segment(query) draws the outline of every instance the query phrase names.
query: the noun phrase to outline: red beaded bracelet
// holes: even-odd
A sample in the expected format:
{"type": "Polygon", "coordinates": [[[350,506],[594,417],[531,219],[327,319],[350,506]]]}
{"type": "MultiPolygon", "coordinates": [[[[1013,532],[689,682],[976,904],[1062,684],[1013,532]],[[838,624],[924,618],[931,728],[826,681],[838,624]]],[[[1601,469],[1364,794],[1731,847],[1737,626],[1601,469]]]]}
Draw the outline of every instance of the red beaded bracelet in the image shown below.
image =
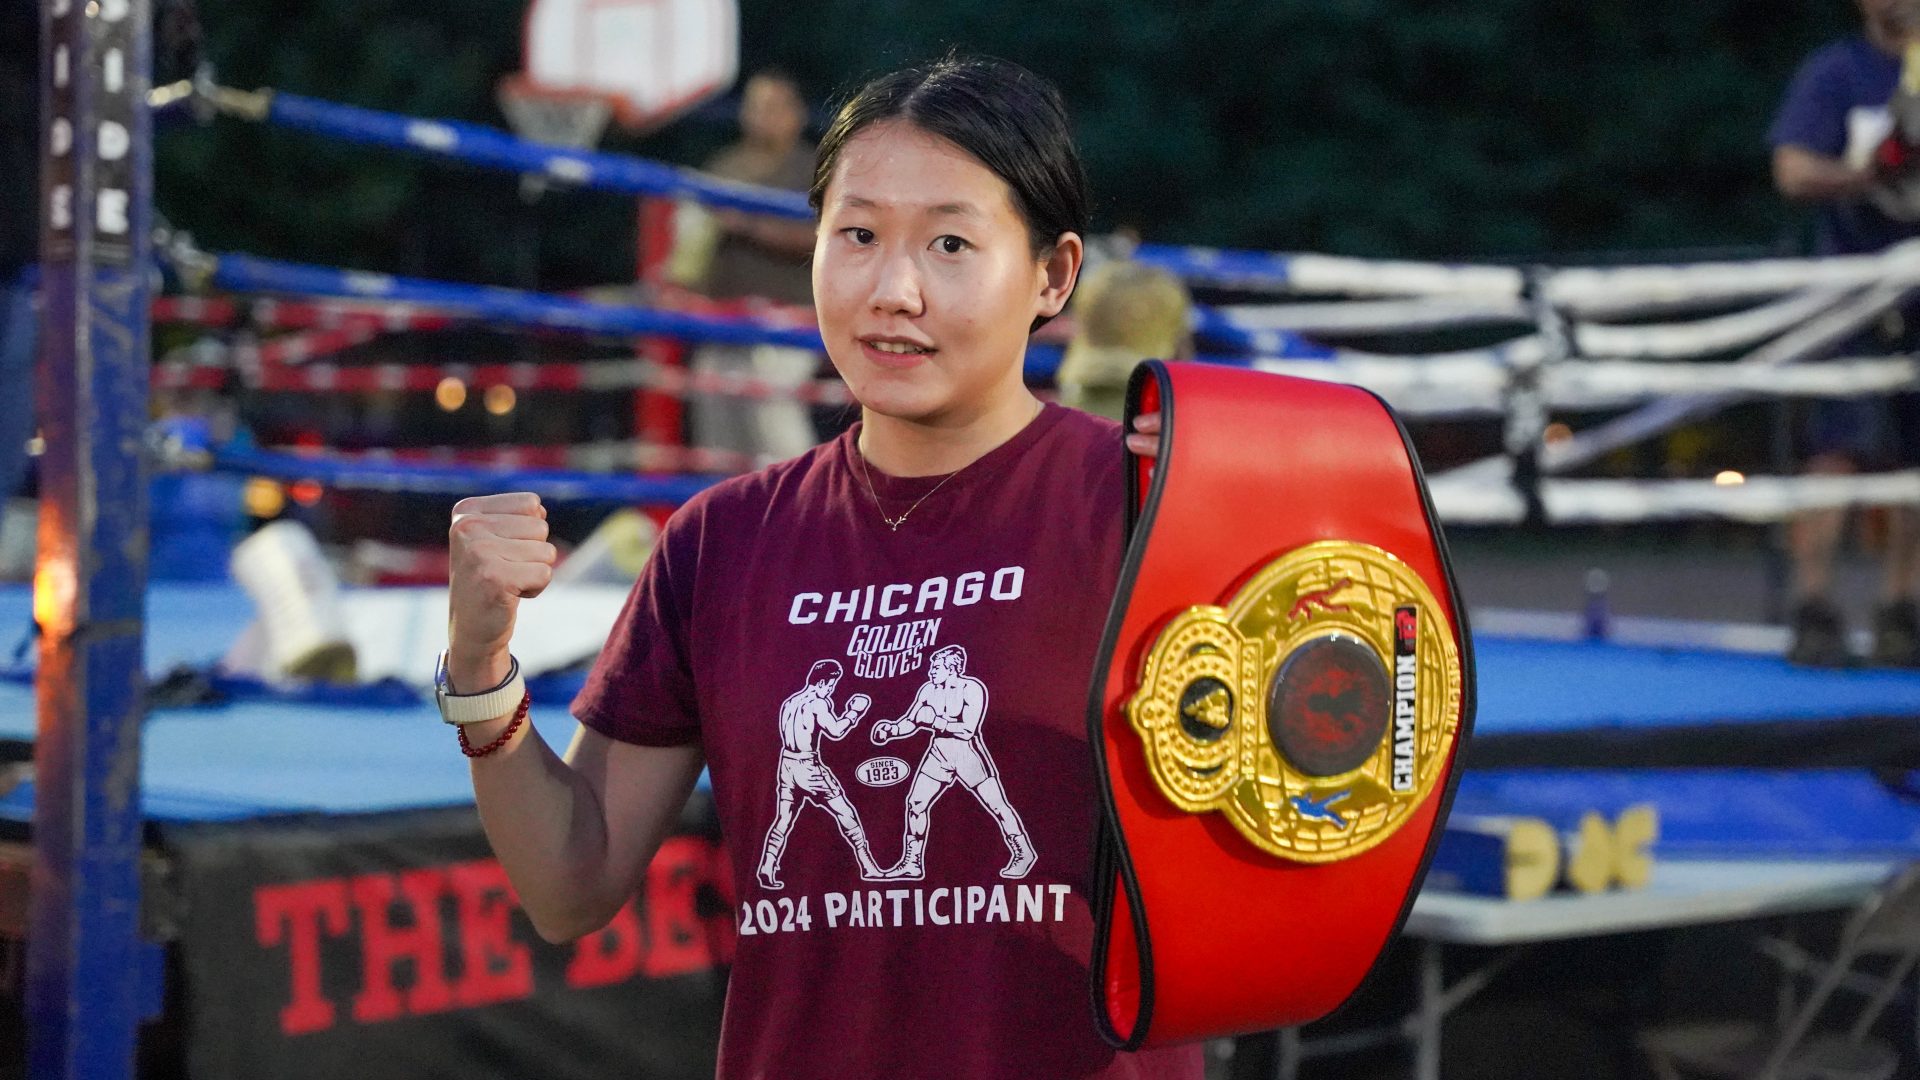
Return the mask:
{"type": "Polygon", "coordinates": [[[502,748],[514,735],[526,719],[530,711],[531,701],[531,692],[526,692],[509,724],[501,734],[486,745],[476,748],[470,744],[464,725],[457,728],[459,745],[463,754],[470,758],[478,758],[486,756],[502,748]]]}

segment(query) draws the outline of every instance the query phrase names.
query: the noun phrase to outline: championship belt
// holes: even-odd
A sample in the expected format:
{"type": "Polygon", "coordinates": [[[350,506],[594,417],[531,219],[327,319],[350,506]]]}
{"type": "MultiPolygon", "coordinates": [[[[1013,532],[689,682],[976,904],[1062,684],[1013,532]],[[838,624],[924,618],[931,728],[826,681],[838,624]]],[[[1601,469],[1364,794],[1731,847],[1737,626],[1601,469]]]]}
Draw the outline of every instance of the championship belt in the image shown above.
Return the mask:
{"type": "Polygon", "coordinates": [[[1130,542],[1095,668],[1089,711],[1103,811],[1095,868],[1093,983],[1098,1028],[1115,1047],[1133,1049],[1296,1025],[1324,1016],[1354,992],[1406,915],[1439,836],[1455,781],[1453,764],[1474,712],[1470,644],[1439,527],[1405,431],[1381,400],[1359,388],[1208,365],[1145,363],[1133,373],[1126,417],[1157,410],[1163,419],[1157,458],[1135,458],[1128,473],[1130,542]]]}

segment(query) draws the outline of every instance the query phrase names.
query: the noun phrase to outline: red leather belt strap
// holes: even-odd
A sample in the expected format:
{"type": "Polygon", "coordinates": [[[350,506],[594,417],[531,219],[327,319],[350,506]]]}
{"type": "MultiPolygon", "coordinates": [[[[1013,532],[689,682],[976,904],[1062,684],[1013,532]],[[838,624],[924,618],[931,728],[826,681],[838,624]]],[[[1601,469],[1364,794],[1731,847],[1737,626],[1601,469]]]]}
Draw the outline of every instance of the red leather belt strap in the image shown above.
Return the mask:
{"type": "Polygon", "coordinates": [[[1094,672],[1089,718],[1104,808],[1095,874],[1094,1002],[1098,1027],[1111,1043],[1126,1050],[1300,1024],[1327,1014],[1356,990],[1411,907],[1453,792],[1455,759],[1472,724],[1473,680],[1470,644],[1439,527],[1405,431],[1378,397],[1353,387],[1215,366],[1148,362],[1133,374],[1127,416],[1159,410],[1163,427],[1156,459],[1136,458],[1129,476],[1130,545],[1094,672]]]}

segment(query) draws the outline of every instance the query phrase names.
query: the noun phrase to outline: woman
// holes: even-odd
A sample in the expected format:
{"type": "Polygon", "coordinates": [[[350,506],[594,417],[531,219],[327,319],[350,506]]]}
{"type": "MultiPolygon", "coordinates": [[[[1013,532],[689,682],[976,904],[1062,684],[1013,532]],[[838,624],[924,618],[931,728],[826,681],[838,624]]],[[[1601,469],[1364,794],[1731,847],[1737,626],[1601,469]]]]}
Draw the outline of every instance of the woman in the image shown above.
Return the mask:
{"type": "Polygon", "coordinates": [[[839,439],[777,466],[715,486],[675,514],[573,710],[584,723],[564,761],[508,712],[517,700],[508,648],[517,601],[543,589],[554,557],[537,497],[524,493],[465,500],[455,508],[448,690],[456,695],[507,684],[464,732],[484,826],[538,931],[560,941],[600,928],[630,895],[705,764],[740,894],[740,934],[720,1051],[721,1077],[1199,1077],[1198,1048],[1118,1056],[1097,1040],[1088,1007],[1089,881],[1096,806],[1084,710],[1093,657],[1122,554],[1123,457],[1114,423],[1037,401],[1021,380],[1028,334],[1065,306],[1080,268],[1089,202],[1058,94],[1030,73],[1004,62],[947,60],[880,78],[847,103],[823,141],[810,197],[820,219],[812,273],[820,326],[830,356],[862,408],[862,421],[839,439]]]}

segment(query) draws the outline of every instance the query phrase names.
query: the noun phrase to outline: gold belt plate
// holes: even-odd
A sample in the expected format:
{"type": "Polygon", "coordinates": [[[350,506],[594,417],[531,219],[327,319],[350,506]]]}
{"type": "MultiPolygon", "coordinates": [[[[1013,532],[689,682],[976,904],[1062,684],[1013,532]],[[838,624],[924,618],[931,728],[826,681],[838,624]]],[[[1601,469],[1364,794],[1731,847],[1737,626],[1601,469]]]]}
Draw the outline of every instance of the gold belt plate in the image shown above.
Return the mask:
{"type": "Polygon", "coordinates": [[[1318,864],[1357,856],[1389,838],[1438,785],[1458,732],[1464,672],[1451,621],[1423,579],[1395,555],[1368,544],[1337,540],[1309,543],[1278,558],[1256,572],[1224,607],[1197,606],[1180,613],[1160,632],[1143,665],[1139,688],[1125,706],[1157,786],[1174,805],[1190,813],[1219,811],[1257,848],[1290,860],[1318,864]]]}

